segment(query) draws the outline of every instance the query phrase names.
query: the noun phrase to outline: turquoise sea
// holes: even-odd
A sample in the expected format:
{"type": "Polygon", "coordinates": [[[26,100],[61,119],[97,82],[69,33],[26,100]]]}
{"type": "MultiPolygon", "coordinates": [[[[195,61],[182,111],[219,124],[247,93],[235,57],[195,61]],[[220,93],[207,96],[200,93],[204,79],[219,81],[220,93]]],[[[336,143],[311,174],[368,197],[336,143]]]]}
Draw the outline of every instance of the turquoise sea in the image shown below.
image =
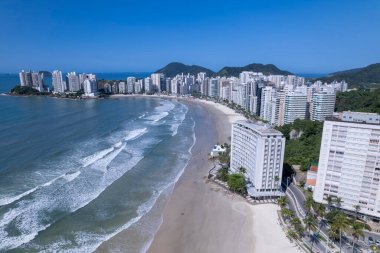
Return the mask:
{"type": "MultiPolygon", "coordinates": [[[[151,98],[140,98],[89,100],[70,100],[45,97],[15,97],[0,95],[0,252],[92,252],[102,243],[121,231],[127,230],[138,223],[141,217],[149,216],[152,208],[163,193],[167,192],[178,179],[191,156],[191,148],[195,141],[193,115],[187,106],[177,101],[151,98]]],[[[159,220],[154,221],[140,230],[142,240],[130,243],[131,252],[143,251],[159,226],[159,220]]],[[[18,75],[0,75],[0,92],[6,92],[18,82],[18,75]]]]}

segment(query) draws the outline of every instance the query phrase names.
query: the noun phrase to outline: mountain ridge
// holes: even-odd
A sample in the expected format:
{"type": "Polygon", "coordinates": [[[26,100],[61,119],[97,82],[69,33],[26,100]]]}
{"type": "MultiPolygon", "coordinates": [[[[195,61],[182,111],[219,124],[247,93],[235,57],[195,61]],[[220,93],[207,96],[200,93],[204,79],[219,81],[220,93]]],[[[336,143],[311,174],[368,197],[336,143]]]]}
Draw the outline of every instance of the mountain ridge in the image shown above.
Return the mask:
{"type": "Polygon", "coordinates": [[[367,88],[380,87],[380,63],[375,63],[369,65],[365,67],[357,68],[346,70],[331,73],[324,77],[314,79],[319,80],[325,82],[340,81],[344,80],[348,83],[350,88],[367,88]]]}
{"type": "Polygon", "coordinates": [[[178,62],[171,62],[164,67],[154,72],[155,73],[162,73],[169,77],[173,77],[179,74],[185,74],[189,73],[194,75],[200,72],[205,72],[209,76],[225,76],[232,77],[230,76],[238,77],[242,71],[246,71],[261,72],[266,75],[270,74],[287,75],[291,75],[292,73],[288,71],[282,70],[277,67],[273,64],[266,64],[254,63],[241,67],[230,67],[228,66],[224,67],[217,72],[214,72],[213,70],[197,65],[188,65],[178,62]]]}

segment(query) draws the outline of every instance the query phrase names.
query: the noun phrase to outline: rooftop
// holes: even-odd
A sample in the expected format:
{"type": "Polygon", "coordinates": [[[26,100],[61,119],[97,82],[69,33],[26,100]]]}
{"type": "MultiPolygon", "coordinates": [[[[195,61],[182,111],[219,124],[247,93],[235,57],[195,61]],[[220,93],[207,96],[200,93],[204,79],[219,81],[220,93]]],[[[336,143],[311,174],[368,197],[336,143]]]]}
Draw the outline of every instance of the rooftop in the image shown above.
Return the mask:
{"type": "Polygon", "coordinates": [[[282,133],[279,131],[273,128],[268,124],[266,124],[260,121],[254,122],[243,120],[239,120],[234,123],[234,125],[239,125],[257,132],[260,134],[265,135],[281,135],[282,137],[282,133]]]}

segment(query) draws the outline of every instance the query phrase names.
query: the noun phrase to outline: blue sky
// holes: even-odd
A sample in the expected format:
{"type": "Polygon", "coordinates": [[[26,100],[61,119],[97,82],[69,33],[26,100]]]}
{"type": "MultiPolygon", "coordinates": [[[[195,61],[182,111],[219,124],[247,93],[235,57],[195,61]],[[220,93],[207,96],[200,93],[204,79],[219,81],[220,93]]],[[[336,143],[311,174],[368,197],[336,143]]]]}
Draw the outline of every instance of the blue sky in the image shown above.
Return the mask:
{"type": "Polygon", "coordinates": [[[101,1],[97,0],[87,1],[0,0],[0,73],[17,72],[22,69],[45,70],[53,69],[100,72],[154,71],[172,61],[178,61],[188,64],[195,64],[217,70],[225,66],[241,66],[251,63],[272,63],[283,69],[298,73],[325,73],[364,66],[380,61],[380,0],[284,0],[216,1],[212,0],[172,1],[101,1]]]}

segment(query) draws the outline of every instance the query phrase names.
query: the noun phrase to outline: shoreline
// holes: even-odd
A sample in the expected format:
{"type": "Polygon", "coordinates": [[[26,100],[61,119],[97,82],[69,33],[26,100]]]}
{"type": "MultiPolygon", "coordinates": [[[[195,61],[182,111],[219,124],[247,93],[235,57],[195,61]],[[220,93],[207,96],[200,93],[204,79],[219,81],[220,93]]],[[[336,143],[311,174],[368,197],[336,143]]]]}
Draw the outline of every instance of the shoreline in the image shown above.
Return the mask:
{"type": "Polygon", "coordinates": [[[225,191],[222,187],[207,181],[206,176],[213,163],[207,159],[206,154],[216,142],[230,142],[230,138],[232,122],[239,119],[246,119],[241,115],[237,114],[231,109],[221,104],[198,99],[182,99],[193,106],[200,106],[206,113],[212,124],[212,128],[209,133],[196,125],[196,135],[197,140],[193,150],[193,155],[181,177],[176,184],[166,204],[163,215],[163,221],[156,234],[147,252],[151,253],[202,252],[218,252],[222,253],[237,252],[283,252],[287,253],[300,252],[298,248],[288,240],[278,221],[278,206],[274,204],[250,205],[241,196],[225,191]],[[214,142],[204,144],[204,139],[209,141],[214,138],[214,142]],[[275,242],[270,240],[276,238],[275,242]]]}
{"type": "Polygon", "coordinates": [[[146,215],[131,229],[125,230],[104,242],[94,252],[124,252],[129,248],[129,252],[170,253],[214,252],[223,253],[237,252],[274,253],[278,252],[291,253],[297,253],[301,252],[295,244],[290,242],[278,221],[278,206],[274,204],[251,205],[240,195],[233,194],[222,187],[206,179],[209,169],[213,167],[213,162],[207,159],[207,155],[216,142],[230,142],[232,122],[236,120],[245,118],[230,108],[221,104],[196,98],[146,95],[116,95],[109,98],[150,98],[175,99],[185,104],[189,107],[190,116],[195,116],[195,135],[196,141],[191,150],[192,156],[178,180],[167,192],[163,194],[152,208],[151,212],[146,215]],[[142,228],[150,227],[149,235],[143,235],[142,228]],[[136,243],[143,247],[131,250],[130,246],[136,243]]]}
{"type": "MultiPolygon", "coordinates": [[[[206,179],[209,169],[213,167],[213,162],[207,159],[207,155],[215,143],[230,143],[231,129],[232,123],[238,120],[245,120],[245,117],[225,105],[209,100],[205,100],[192,97],[182,97],[163,95],[113,95],[105,99],[144,98],[173,99],[188,106],[190,115],[195,121],[195,142],[191,149],[191,157],[177,181],[166,190],[161,195],[147,215],[143,216],[138,224],[132,225],[132,229],[123,230],[102,243],[97,248],[94,252],[111,252],[116,249],[121,252],[135,243],[144,241],[142,249],[135,248],[132,252],[174,253],[181,252],[256,252],[280,252],[291,253],[300,252],[297,247],[288,240],[278,221],[278,205],[268,204],[254,206],[250,204],[242,197],[227,191],[222,187],[206,179]],[[147,235],[142,235],[144,231],[138,231],[148,225],[152,229],[147,235]],[[274,243],[271,238],[277,238],[274,243]]],[[[78,99],[64,98],[72,100],[78,99]]]]}

